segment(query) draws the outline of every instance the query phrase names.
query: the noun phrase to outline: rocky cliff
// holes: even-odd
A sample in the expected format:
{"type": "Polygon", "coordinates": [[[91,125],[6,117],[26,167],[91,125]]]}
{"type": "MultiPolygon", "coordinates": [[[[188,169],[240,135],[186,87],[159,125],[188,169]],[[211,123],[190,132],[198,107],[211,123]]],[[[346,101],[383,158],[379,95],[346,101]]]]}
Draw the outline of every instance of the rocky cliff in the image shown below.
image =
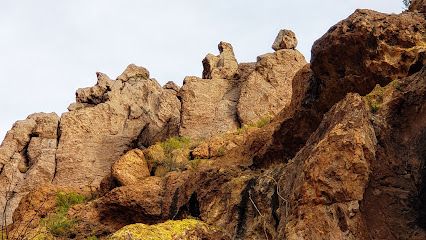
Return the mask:
{"type": "Polygon", "coordinates": [[[400,14],[385,14],[369,10],[359,10],[330,28],[312,47],[312,61],[308,64],[297,49],[297,40],[293,31],[282,29],[272,45],[274,52],[259,56],[255,63],[238,63],[230,43],[219,42],[219,55],[208,54],[202,61],[203,67],[202,78],[186,76],[182,88],[171,82],[161,87],[145,68],[131,64],[114,80],[102,73],[97,73],[98,81],[95,86],[76,90],[76,100],[63,115],[37,113],[15,123],[0,147],[0,198],[2,234],[9,239],[340,239],[426,239],[426,34],[425,1],[415,0],[407,11],[400,14]]]}

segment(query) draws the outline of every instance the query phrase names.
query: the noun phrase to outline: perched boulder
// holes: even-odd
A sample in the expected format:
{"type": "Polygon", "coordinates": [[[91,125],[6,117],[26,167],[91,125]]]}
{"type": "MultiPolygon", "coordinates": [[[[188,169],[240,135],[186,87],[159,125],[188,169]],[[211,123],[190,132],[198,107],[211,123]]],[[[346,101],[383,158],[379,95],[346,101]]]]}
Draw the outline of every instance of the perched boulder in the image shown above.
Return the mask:
{"type": "Polygon", "coordinates": [[[168,89],[163,89],[155,80],[147,78],[150,74],[143,68],[131,64],[115,82],[103,74],[98,73],[98,84],[92,88],[77,93],[77,101],[81,103],[98,104],[91,107],[64,113],[61,118],[59,147],[56,154],[57,164],[54,184],[69,186],[83,186],[88,184],[97,185],[108,174],[113,163],[126,152],[136,147],[145,147],[171,136],[177,135],[180,118],[180,103],[175,91],[168,89]]]}
{"type": "Polygon", "coordinates": [[[292,83],[294,75],[306,64],[304,56],[296,50],[285,49],[270,53],[258,56],[254,71],[247,77],[247,80],[241,83],[241,92],[238,103],[238,117],[242,125],[256,122],[263,117],[269,117],[277,114],[290,103],[292,92],[292,83]]]}
{"type": "Polygon", "coordinates": [[[311,67],[314,73],[322,82],[322,86],[329,94],[322,94],[323,102],[328,101],[332,105],[344,97],[347,92],[357,92],[364,95],[370,92],[377,83],[383,86],[394,80],[411,74],[419,69],[419,56],[426,51],[425,43],[426,31],[426,20],[424,15],[408,12],[404,12],[398,15],[394,14],[385,14],[369,10],[357,10],[352,15],[334,26],[323,36],[314,43],[312,50],[311,67]]]}
{"type": "Polygon", "coordinates": [[[112,167],[111,173],[114,180],[116,180],[119,185],[123,186],[140,183],[146,177],[150,176],[150,172],[148,168],[148,165],[143,154],[141,150],[135,149],[128,152],[117,160],[112,167]]]}
{"type": "Polygon", "coordinates": [[[219,42],[218,48],[220,52],[220,56],[215,56],[209,53],[203,60],[203,79],[223,79],[234,80],[239,78],[238,63],[235,57],[232,46],[231,44],[224,42],[219,42]]]}
{"type": "Polygon", "coordinates": [[[194,77],[186,77],[183,85],[179,93],[182,104],[181,123],[179,133],[182,136],[190,136],[197,139],[202,139],[232,131],[236,131],[239,127],[237,116],[237,102],[239,97],[240,91],[238,87],[238,82],[224,79],[201,79],[194,77]]]}
{"type": "Polygon", "coordinates": [[[0,195],[6,197],[0,199],[0,209],[4,210],[5,214],[0,216],[1,221],[11,223],[12,214],[22,197],[40,184],[49,183],[54,179],[56,163],[55,156],[57,145],[57,130],[59,122],[59,117],[54,113],[47,114],[45,113],[37,113],[28,116],[26,120],[16,122],[6,136],[0,148],[0,195]],[[6,219],[2,218],[6,215],[6,219]]]}
{"type": "Polygon", "coordinates": [[[295,49],[297,45],[298,42],[295,35],[291,30],[283,29],[282,28],[278,34],[272,46],[272,48],[276,51],[283,49],[295,49]]]}

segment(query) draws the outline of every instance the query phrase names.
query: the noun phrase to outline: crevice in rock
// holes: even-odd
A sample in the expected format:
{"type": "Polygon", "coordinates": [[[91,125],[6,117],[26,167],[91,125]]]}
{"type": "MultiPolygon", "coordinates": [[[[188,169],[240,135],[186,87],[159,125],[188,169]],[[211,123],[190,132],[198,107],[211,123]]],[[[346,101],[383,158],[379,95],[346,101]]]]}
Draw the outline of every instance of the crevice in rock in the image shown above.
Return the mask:
{"type": "Polygon", "coordinates": [[[424,55],[425,54],[420,54],[416,62],[410,66],[408,73],[408,76],[413,75],[415,73],[419,72],[422,68],[424,65],[424,60],[425,62],[424,55]]]}
{"type": "Polygon", "coordinates": [[[277,230],[280,222],[280,220],[276,212],[278,210],[279,206],[279,201],[277,189],[276,188],[271,198],[272,216],[275,221],[275,230],[277,230]]]}
{"type": "Polygon", "coordinates": [[[169,210],[169,219],[174,219],[174,218],[178,213],[179,209],[178,208],[178,201],[180,189],[179,186],[175,191],[175,192],[173,196],[171,204],[169,210]]]}
{"type": "Polygon", "coordinates": [[[57,141],[56,145],[57,143],[55,154],[55,165],[54,172],[51,182],[53,183],[54,180],[56,176],[57,172],[57,168],[58,162],[57,157],[56,155],[58,150],[61,134],[60,123],[61,123],[60,119],[59,119],[57,127],[57,141]]]}
{"type": "Polygon", "coordinates": [[[250,199],[249,191],[252,189],[256,182],[256,178],[251,178],[248,183],[241,193],[241,200],[238,206],[238,220],[236,232],[236,239],[244,239],[246,232],[247,214],[248,206],[250,199]]]}
{"type": "Polygon", "coordinates": [[[201,219],[200,214],[200,206],[199,202],[197,198],[197,194],[195,193],[193,193],[190,198],[189,203],[189,212],[192,217],[195,217],[201,219]]]}

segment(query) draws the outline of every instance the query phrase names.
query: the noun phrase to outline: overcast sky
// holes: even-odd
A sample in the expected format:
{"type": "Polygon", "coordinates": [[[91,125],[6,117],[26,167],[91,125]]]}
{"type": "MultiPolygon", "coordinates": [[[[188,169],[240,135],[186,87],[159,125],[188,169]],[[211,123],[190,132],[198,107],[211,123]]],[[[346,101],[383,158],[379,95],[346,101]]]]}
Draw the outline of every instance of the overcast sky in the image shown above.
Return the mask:
{"type": "Polygon", "coordinates": [[[180,86],[185,76],[193,75],[201,77],[202,67],[201,61],[207,53],[218,54],[217,44],[221,41],[227,41],[233,45],[237,60],[241,62],[254,62],[257,56],[272,51],[271,46],[279,30],[283,28],[290,29],[295,32],[299,42],[297,49],[302,52],[306,59],[310,61],[310,50],[313,42],[324,34],[330,27],[351,14],[358,8],[366,8],[388,13],[400,13],[403,9],[402,0],[307,0],[303,1],[255,0],[184,0],[178,1],[114,0],[26,0],[0,1],[0,142],[15,121],[24,119],[30,114],[36,112],[55,112],[59,115],[66,111],[67,106],[75,100],[75,89],[92,86],[97,82],[95,72],[99,71],[105,73],[114,79],[131,63],[146,67],[161,85],[172,80],[180,86]]]}

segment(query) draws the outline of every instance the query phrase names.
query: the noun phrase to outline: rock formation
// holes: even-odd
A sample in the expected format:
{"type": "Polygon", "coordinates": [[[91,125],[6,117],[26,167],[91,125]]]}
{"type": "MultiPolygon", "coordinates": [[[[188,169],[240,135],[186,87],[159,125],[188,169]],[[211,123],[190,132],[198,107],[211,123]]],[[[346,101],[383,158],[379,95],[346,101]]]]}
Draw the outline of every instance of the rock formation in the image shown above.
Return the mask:
{"type": "Polygon", "coordinates": [[[4,213],[0,220],[10,225],[2,231],[12,240],[14,235],[27,239],[52,239],[56,237],[82,239],[144,239],[148,237],[174,239],[426,239],[426,111],[426,77],[424,0],[414,0],[408,10],[398,15],[359,10],[334,26],[313,45],[310,65],[296,49],[297,41],[292,31],[281,30],[273,45],[274,52],[259,56],[256,63],[237,63],[231,44],[223,42],[219,44],[220,56],[207,55],[203,62],[203,78],[186,77],[181,88],[171,82],[161,87],[145,68],[131,65],[115,81],[98,72],[98,83],[93,87],[77,90],[76,100],[60,118],[55,114],[34,114],[22,121],[18,121],[8,133],[0,148],[0,193],[5,197],[0,200],[4,213]]]}

